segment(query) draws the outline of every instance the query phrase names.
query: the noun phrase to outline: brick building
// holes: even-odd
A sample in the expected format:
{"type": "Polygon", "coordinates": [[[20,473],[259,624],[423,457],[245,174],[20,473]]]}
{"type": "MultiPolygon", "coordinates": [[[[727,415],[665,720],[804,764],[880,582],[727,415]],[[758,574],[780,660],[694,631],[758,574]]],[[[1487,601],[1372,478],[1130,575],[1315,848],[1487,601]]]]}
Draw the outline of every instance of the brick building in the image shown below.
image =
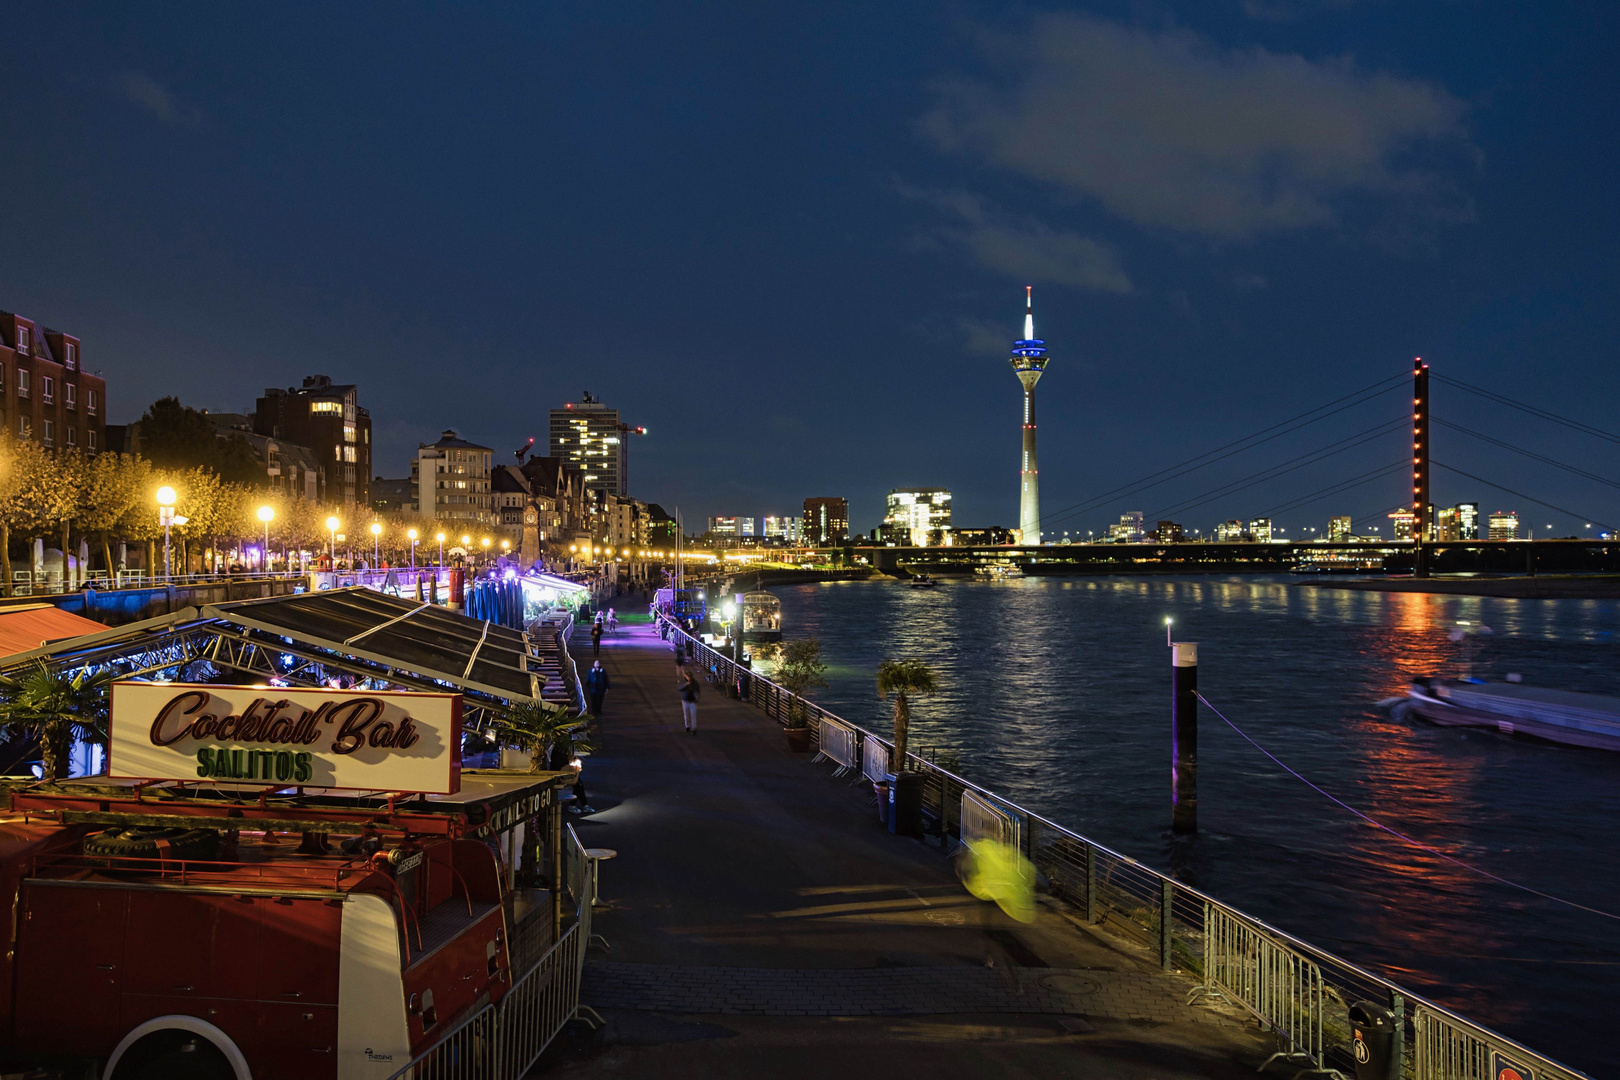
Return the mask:
{"type": "Polygon", "coordinates": [[[253,426],[255,434],[313,449],[325,468],[327,497],[348,504],[370,505],[371,451],[371,421],[368,410],[357,405],[358,389],[354,384],[336,385],[327,375],[306,376],[300,388],[266,388],[265,395],[257,400],[253,426]]]}
{"type": "Polygon", "coordinates": [[[105,448],[106,387],[102,377],[84,372],[79,338],[37,325],[29,318],[0,311],[0,426],[19,438],[36,440],[48,448],[78,450],[91,457],[105,448]]]}

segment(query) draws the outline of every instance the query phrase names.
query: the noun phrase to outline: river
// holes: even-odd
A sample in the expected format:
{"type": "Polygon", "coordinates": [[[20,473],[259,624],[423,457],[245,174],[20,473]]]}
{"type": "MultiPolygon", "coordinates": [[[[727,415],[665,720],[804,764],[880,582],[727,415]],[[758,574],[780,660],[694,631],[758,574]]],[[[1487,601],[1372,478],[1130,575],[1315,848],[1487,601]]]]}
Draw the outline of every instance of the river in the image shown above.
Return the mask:
{"type": "Polygon", "coordinates": [[[1172,617],[1176,639],[1199,642],[1200,689],[1210,702],[1283,761],[1330,792],[1390,827],[1502,877],[1605,911],[1620,912],[1620,862],[1615,851],[1620,806],[1620,754],[1539,744],[1489,732],[1398,721],[1375,707],[1419,674],[1522,674],[1528,683],[1620,695],[1620,602],[1480,598],[1295,587],[1287,579],[1122,577],[947,582],[918,590],[889,580],[780,587],[786,636],[821,639],[832,685],[815,697],[835,714],[886,732],[889,712],[876,695],[872,672],[883,657],[924,659],[942,679],[941,692],[914,702],[912,748],[953,752],[965,777],[1423,994],[1594,1076],[1620,1075],[1613,1024],[1620,1011],[1620,924],[1484,879],[1360,821],[1267,760],[1206,709],[1200,708],[1199,833],[1189,840],[1169,834],[1169,659],[1163,620],[1172,617]],[[1461,620],[1493,631],[1459,643],[1450,639],[1461,620]]]}

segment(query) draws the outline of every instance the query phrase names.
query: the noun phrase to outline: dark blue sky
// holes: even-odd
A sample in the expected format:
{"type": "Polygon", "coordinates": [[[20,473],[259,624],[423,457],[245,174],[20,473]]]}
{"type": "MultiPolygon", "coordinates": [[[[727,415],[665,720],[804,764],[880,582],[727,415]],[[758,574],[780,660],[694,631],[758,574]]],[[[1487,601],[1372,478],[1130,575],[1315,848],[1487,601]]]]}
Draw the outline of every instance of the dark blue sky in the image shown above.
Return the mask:
{"type": "MultiPolygon", "coordinates": [[[[415,445],[449,426],[502,452],[544,432],[544,411],[588,388],[651,430],[631,451],[634,493],[699,515],[795,511],[805,495],[847,494],[857,528],[875,525],[888,487],[941,484],[955,490],[959,524],[1016,524],[1019,390],[1005,358],[1028,282],[1053,359],[1040,391],[1043,502],[1049,531],[1099,529],[1123,511],[1169,509],[1210,488],[1403,415],[1402,391],[1184,479],[1063,519],[1061,509],[1430,358],[1434,370],[1602,427],[1617,429],[1616,9],[1614,5],[1205,0],[1040,7],[965,3],[650,5],[27,5],[9,13],[0,100],[0,306],[83,336],[86,363],[108,376],[113,420],[128,420],[163,393],[212,409],[244,409],[261,389],[319,371],[360,385],[377,427],[377,472],[405,476],[415,445]]],[[[1617,526],[1617,490],[1438,428],[1436,459],[1617,526]]],[[[1258,513],[1402,458],[1405,437],[1397,429],[1364,447],[1174,515],[1193,527],[1258,513]]],[[[1435,415],[1611,478],[1620,449],[1436,385],[1435,415]]],[[[1395,475],[1277,516],[1292,531],[1347,511],[1370,523],[1404,498],[1395,475]]],[[[1435,501],[1477,500],[1570,531],[1585,523],[1437,469],[1435,501]]]]}

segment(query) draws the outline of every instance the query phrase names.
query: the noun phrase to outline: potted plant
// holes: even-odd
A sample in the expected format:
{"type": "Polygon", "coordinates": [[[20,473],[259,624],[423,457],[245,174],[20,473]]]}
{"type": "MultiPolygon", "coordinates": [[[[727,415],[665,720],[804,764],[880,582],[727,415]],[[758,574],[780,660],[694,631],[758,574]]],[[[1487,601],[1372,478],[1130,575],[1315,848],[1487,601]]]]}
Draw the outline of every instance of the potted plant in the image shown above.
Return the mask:
{"type": "Polygon", "coordinates": [[[825,679],[826,664],[820,658],[821,645],[816,638],[782,642],[775,652],[776,665],[773,678],[791,694],[784,730],[789,749],[793,752],[808,752],[810,745],[811,733],[805,713],[805,695],[814,688],[825,688],[828,684],[825,679]]]}
{"type": "Polygon", "coordinates": [[[531,772],[540,772],[546,768],[548,759],[554,757],[571,762],[576,751],[591,752],[594,748],[586,731],[588,720],[571,718],[563,707],[530,699],[511,706],[493,724],[497,737],[506,744],[528,752],[531,772]]]}
{"type": "Polygon", "coordinates": [[[43,780],[56,780],[68,777],[72,745],[75,739],[105,743],[111,672],[92,674],[87,668],[74,672],[51,669],[42,661],[18,677],[0,680],[0,726],[26,734],[39,742],[43,780]]]}
{"type": "Polygon", "coordinates": [[[889,831],[904,835],[917,835],[921,829],[921,811],[922,777],[906,767],[911,697],[935,692],[938,688],[937,678],[927,665],[917,660],[886,660],[879,665],[876,677],[879,694],[882,698],[894,697],[893,729],[892,792],[893,807],[888,816],[889,831]]]}

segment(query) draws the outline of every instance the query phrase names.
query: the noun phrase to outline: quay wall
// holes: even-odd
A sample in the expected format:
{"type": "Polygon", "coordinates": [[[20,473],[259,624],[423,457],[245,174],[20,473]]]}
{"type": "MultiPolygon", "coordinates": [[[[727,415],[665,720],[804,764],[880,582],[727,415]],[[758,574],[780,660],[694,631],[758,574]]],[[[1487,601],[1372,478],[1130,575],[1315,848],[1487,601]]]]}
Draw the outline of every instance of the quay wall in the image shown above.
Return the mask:
{"type": "Polygon", "coordinates": [[[111,626],[115,626],[172,613],[189,606],[289,595],[309,580],[302,576],[294,578],[258,578],[181,583],[109,590],[87,589],[75,592],[13,597],[0,603],[0,615],[10,608],[48,603],[61,609],[111,626]]]}

